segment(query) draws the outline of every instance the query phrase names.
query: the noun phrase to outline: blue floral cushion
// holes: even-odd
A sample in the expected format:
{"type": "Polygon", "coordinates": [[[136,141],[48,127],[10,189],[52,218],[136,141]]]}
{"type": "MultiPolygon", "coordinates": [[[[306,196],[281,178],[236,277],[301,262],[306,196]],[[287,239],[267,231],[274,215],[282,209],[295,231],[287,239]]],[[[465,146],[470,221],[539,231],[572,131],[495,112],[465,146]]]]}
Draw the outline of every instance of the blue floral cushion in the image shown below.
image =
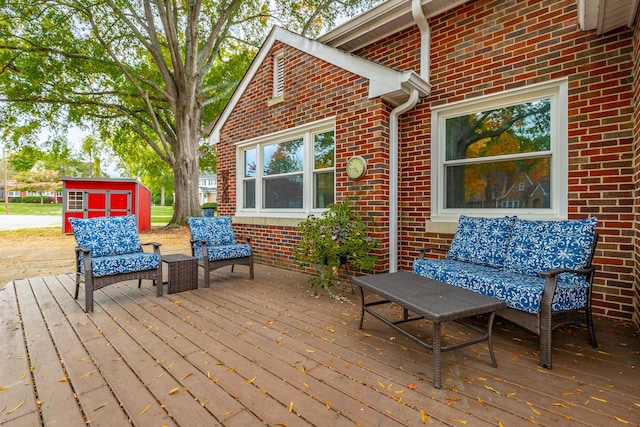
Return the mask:
{"type": "MultiPolygon", "coordinates": [[[[157,269],[160,263],[160,259],[158,255],[154,253],[150,253],[140,252],[141,253],[125,254],[114,256],[92,257],[92,273],[94,277],[110,276],[112,275],[157,269]]],[[[84,263],[80,263],[80,267],[81,273],[84,273],[84,263]]]]}
{"type": "MultiPolygon", "coordinates": [[[[508,307],[535,314],[539,313],[545,282],[545,277],[528,276],[485,266],[452,260],[423,259],[414,261],[413,272],[422,276],[438,280],[476,292],[503,300],[508,307]]],[[[577,280],[559,280],[552,304],[552,311],[557,311],[583,308],[587,306],[589,283],[583,276],[575,276],[577,280]]]]}
{"type": "MultiPolygon", "coordinates": [[[[589,259],[593,247],[597,222],[595,217],[582,220],[547,221],[516,220],[508,247],[504,263],[504,271],[534,276],[540,276],[540,272],[555,269],[579,269],[585,267],[589,259]]],[[[580,279],[580,276],[570,275],[563,275],[560,281],[572,282],[580,279]]]]}
{"type": "Polygon", "coordinates": [[[447,255],[448,259],[501,268],[504,262],[507,246],[513,225],[516,219],[515,217],[486,218],[478,217],[470,217],[461,215],[459,221],[457,230],[447,255]]]}
{"type": "MultiPolygon", "coordinates": [[[[251,256],[251,248],[249,244],[219,245],[211,245],[207,244],[208,257],[210,261],[214,261],[228,259],[232,259],[251,256]]],[[[194,246],[194,256],[201,260],[203,259],[203,251],[198,241],[194,246]]]]}
{"type": "Polygon", "coordinates": [[[215,217],[189,217],[187,218],[192,238],[198,240],[206,240],[209,244],[217,246],[220,245],[231,245],[236,244],[234,237],[230,216],[217,216],[215,217]]]}
{"type": "Polygon", "coordinates": [[[97,217],[85,219],[77,218],[69,218],[70,223],[78,246],[90,249],[92,257],[108,256],[142,252],[142,248],[140,240],[135,215],[127,215],[125,216],[97,217]]]}

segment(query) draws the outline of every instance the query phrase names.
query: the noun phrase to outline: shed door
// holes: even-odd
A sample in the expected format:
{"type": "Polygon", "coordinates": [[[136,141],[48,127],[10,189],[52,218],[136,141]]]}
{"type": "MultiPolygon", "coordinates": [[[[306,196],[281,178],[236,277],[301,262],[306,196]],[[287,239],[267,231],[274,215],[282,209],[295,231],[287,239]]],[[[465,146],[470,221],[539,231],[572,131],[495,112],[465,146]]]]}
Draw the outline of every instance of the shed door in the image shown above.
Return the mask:
{"type": "Polygon", "coordinates": [[[85,213],[84,217],[119,216],[130,214],[132,211],[132,191],[85,191],[85,213]]]}

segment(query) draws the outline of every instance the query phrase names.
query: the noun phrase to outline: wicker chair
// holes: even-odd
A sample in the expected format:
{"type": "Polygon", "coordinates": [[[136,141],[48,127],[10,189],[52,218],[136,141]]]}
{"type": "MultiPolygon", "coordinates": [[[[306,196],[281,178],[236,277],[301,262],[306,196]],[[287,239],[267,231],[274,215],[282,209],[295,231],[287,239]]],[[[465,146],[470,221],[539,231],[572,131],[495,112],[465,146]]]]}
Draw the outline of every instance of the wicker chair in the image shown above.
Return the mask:
{"type": "Polygon", "coordinates": [[[77,244],[76,250],[76,278],[75,299],[78,299],[80,284],[84,280],[85,290],[85,308],[87,312],[93,311],[94,305],[94,291],[111,284],[134,279],[138,279],[138,287],[140,287],[142,279],[151,279],[156,287],[156,295],[161,297],[163,292],[162,279],[162,265],[160,251],[160,244],[153,242],[144,244],[140,242],[135,215],[100,217],[86,219],[76,218],[69,218],[77,244]],[[153,253],[147,253],[143,251],[142,246],[153,245],[153,253]]]}
{"type": "Polygon", "coordinates": [[[232,273],[236,264],[247,265],[249,269],[249,278],[254,279],[253,255],[250,243],[250,239],[246,236],[246,243],[236,243],[230,216],[217,216],[215,217],[191,217],[187,218],[191,234],[190,243],[193,257],[198,258],[198,265],[204,269],[205,288],[210,286],[210,272],[219,268],[230,265],[232,273]]]}

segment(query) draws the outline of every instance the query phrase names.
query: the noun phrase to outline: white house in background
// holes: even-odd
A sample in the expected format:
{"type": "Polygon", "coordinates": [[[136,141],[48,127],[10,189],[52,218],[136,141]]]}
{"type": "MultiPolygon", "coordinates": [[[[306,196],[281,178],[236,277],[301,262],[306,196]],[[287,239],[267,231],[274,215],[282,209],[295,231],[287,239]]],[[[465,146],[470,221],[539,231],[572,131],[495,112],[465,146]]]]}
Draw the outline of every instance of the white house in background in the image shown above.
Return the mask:
{"type": "Polygon", "coordinates": [[[212,202],[217,202],[217,174],[203,173],[199,177],[199,199],[201,204],[212,202]]]}

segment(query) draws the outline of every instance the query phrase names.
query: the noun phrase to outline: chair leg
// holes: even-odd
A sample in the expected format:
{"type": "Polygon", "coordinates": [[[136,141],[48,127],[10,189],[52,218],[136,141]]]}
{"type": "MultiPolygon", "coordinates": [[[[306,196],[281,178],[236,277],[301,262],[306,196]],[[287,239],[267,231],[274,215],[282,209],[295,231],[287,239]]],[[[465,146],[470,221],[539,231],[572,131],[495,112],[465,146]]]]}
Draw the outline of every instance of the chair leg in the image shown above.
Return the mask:
{"type": "Polygon", "coordinates": [[[210,272],[208,262],[205,261],[204,264],[204,284],[205,288],[209,288],[210,286],[210,272]]]}
{"type": "MultiPolygon", "coordinates": [[[[138,279],[138,288],[141,288],[141,285],[142,279],[138,279]]],[[[154,283],[155,285],[155,280],[154,283]]]]}
{"type": "Polygon", "coordinates": [[[585,311],[587,328],[588,328],[589,341],[590,345],[594,348],[598,347],[593,321],[591,307],[588,307],[585,311]]]}
{"type": "Polygon", "coordinates": [[[74,299],[76,299],[77,300],[79,295],[80,279],[80,273],[76,273],[75,288],[75,292],[74,299]]]}
{"type": "Polygon", "coordinates": [[[94,285],[93,284],[93,278],[87,274],[85,274],[85,302],[86,312],[93,312],[94,308],[93,289],[94,285]]]}

